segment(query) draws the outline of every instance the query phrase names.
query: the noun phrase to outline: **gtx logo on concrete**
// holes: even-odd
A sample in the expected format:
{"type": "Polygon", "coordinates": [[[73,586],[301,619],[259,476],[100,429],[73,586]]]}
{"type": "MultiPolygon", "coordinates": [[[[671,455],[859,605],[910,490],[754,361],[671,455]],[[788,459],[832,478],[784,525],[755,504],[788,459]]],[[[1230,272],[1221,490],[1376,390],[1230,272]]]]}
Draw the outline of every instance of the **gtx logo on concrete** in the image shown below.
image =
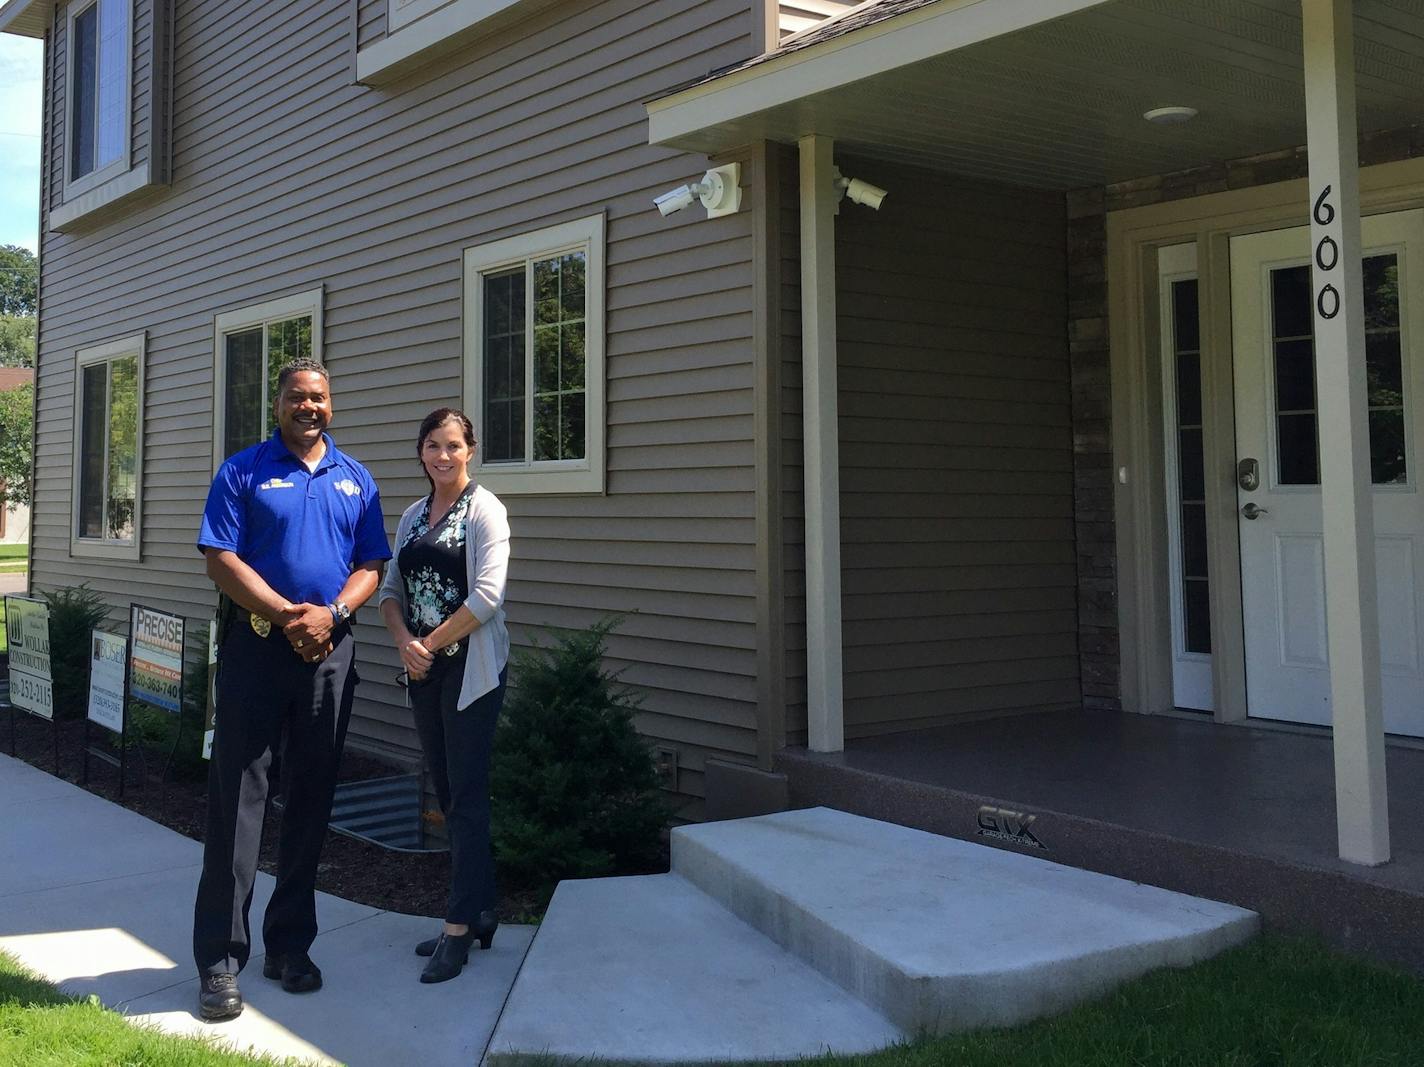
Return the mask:
{"type": "Polygon", "coordinates": [[[1029,829],[1038,816],[985,805],[979,808],[977,815],[978,835],[1004,841],[1014,845],[1042,849],[1048,848],[1029,829]]]}

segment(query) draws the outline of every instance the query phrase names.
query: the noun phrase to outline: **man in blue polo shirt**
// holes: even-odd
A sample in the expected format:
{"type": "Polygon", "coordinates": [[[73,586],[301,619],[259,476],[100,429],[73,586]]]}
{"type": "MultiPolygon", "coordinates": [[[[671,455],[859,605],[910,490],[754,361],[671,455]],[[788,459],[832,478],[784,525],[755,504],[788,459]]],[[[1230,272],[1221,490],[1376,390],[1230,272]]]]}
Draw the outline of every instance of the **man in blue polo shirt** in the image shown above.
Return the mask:
{"type": "Polygon", "coordinates": [[[324,432],[332,416],[328,374],[319,362],[302,358],[281,368],[274,407],[278,428],[268,440],[238,453],[222,464],[210,488],[198,541],[209,575],[232,602],[219,651],[216,726],[210,770],[207,831],[194,920],[194,954],[201,980],[199,1014],[208,1019],[232,1018],[243,1010],[235,976],[247,962],[251,946],[249,913],[274,752],[282,751],[285,804],[279,839],[277,880],[263,923],[264,976],[278,980],[289,993],[320,989],[322,974],[307,954],[316,935],[315,880],[356,683],[350,617],[376,590],[383,562],[391,556],[376,485],[363,466],[339,450],[324,432]]]}

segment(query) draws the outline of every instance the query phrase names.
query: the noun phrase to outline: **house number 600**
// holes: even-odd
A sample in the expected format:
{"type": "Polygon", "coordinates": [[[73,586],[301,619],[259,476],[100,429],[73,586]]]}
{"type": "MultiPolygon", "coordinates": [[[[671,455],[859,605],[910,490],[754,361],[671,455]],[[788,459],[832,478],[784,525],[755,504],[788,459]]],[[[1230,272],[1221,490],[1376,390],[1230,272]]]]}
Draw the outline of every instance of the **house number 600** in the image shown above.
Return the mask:
{"type": "MultiPolygon", "coordinates": [[[[1334,270],[1339,261],[1339,248],[1334,239],[1327,234],[1321,237],[1315,248],[1314,259],[1317,270],[1323,274],[1334,270]]],[[[1340,296],[1335,286],[1328,282],[1319,288],[1317,296],[1317,311],[1322,318],[1328,320],[1337,316],[1340,309],[1340,296]]],[[[1327,185],[1314,202],[1313,218],[1319,226],[1329,226],[1334,220],[1337,213],[1328,199],[1333,187],[1327,185]]]]}

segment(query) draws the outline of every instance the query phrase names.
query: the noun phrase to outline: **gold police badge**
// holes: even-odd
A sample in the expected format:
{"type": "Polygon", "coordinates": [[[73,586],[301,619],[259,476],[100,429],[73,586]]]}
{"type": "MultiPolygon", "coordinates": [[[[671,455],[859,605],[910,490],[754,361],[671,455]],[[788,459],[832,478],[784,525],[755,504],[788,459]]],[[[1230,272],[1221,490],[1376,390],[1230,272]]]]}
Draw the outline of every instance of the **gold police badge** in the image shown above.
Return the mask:
{"type": "Polygon", "coordinates": [[[260,637],[265,638],[269,636],[272,628],[272,623],[267,619],[254,612],[250,614],[249,619],[252,630],[260,637]]]}

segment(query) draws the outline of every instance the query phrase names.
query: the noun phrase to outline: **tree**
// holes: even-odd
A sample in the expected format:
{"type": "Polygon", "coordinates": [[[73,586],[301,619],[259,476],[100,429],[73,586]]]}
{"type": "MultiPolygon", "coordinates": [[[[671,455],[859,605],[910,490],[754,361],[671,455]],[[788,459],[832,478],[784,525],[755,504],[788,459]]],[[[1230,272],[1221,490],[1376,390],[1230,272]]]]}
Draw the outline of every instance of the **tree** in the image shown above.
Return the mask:
{"type": "Polygon", "coordinates": [[[30,504],[32,487],[32,440],[34,389],[32,384],[25,385],[0,393],[0,491],[10,509],[30,504]]]}
{"type": "Polygon", "coordinates": [[[36,257],[23,246],[0,244],[0,315],[35,316],[37,308],[38,263],[36,257]]]}
{"type": "Polygon", "coordinates": [[[33,367],[36,345],[36,319],[32,316],[0,315],[0,367],[33,367]]]}

